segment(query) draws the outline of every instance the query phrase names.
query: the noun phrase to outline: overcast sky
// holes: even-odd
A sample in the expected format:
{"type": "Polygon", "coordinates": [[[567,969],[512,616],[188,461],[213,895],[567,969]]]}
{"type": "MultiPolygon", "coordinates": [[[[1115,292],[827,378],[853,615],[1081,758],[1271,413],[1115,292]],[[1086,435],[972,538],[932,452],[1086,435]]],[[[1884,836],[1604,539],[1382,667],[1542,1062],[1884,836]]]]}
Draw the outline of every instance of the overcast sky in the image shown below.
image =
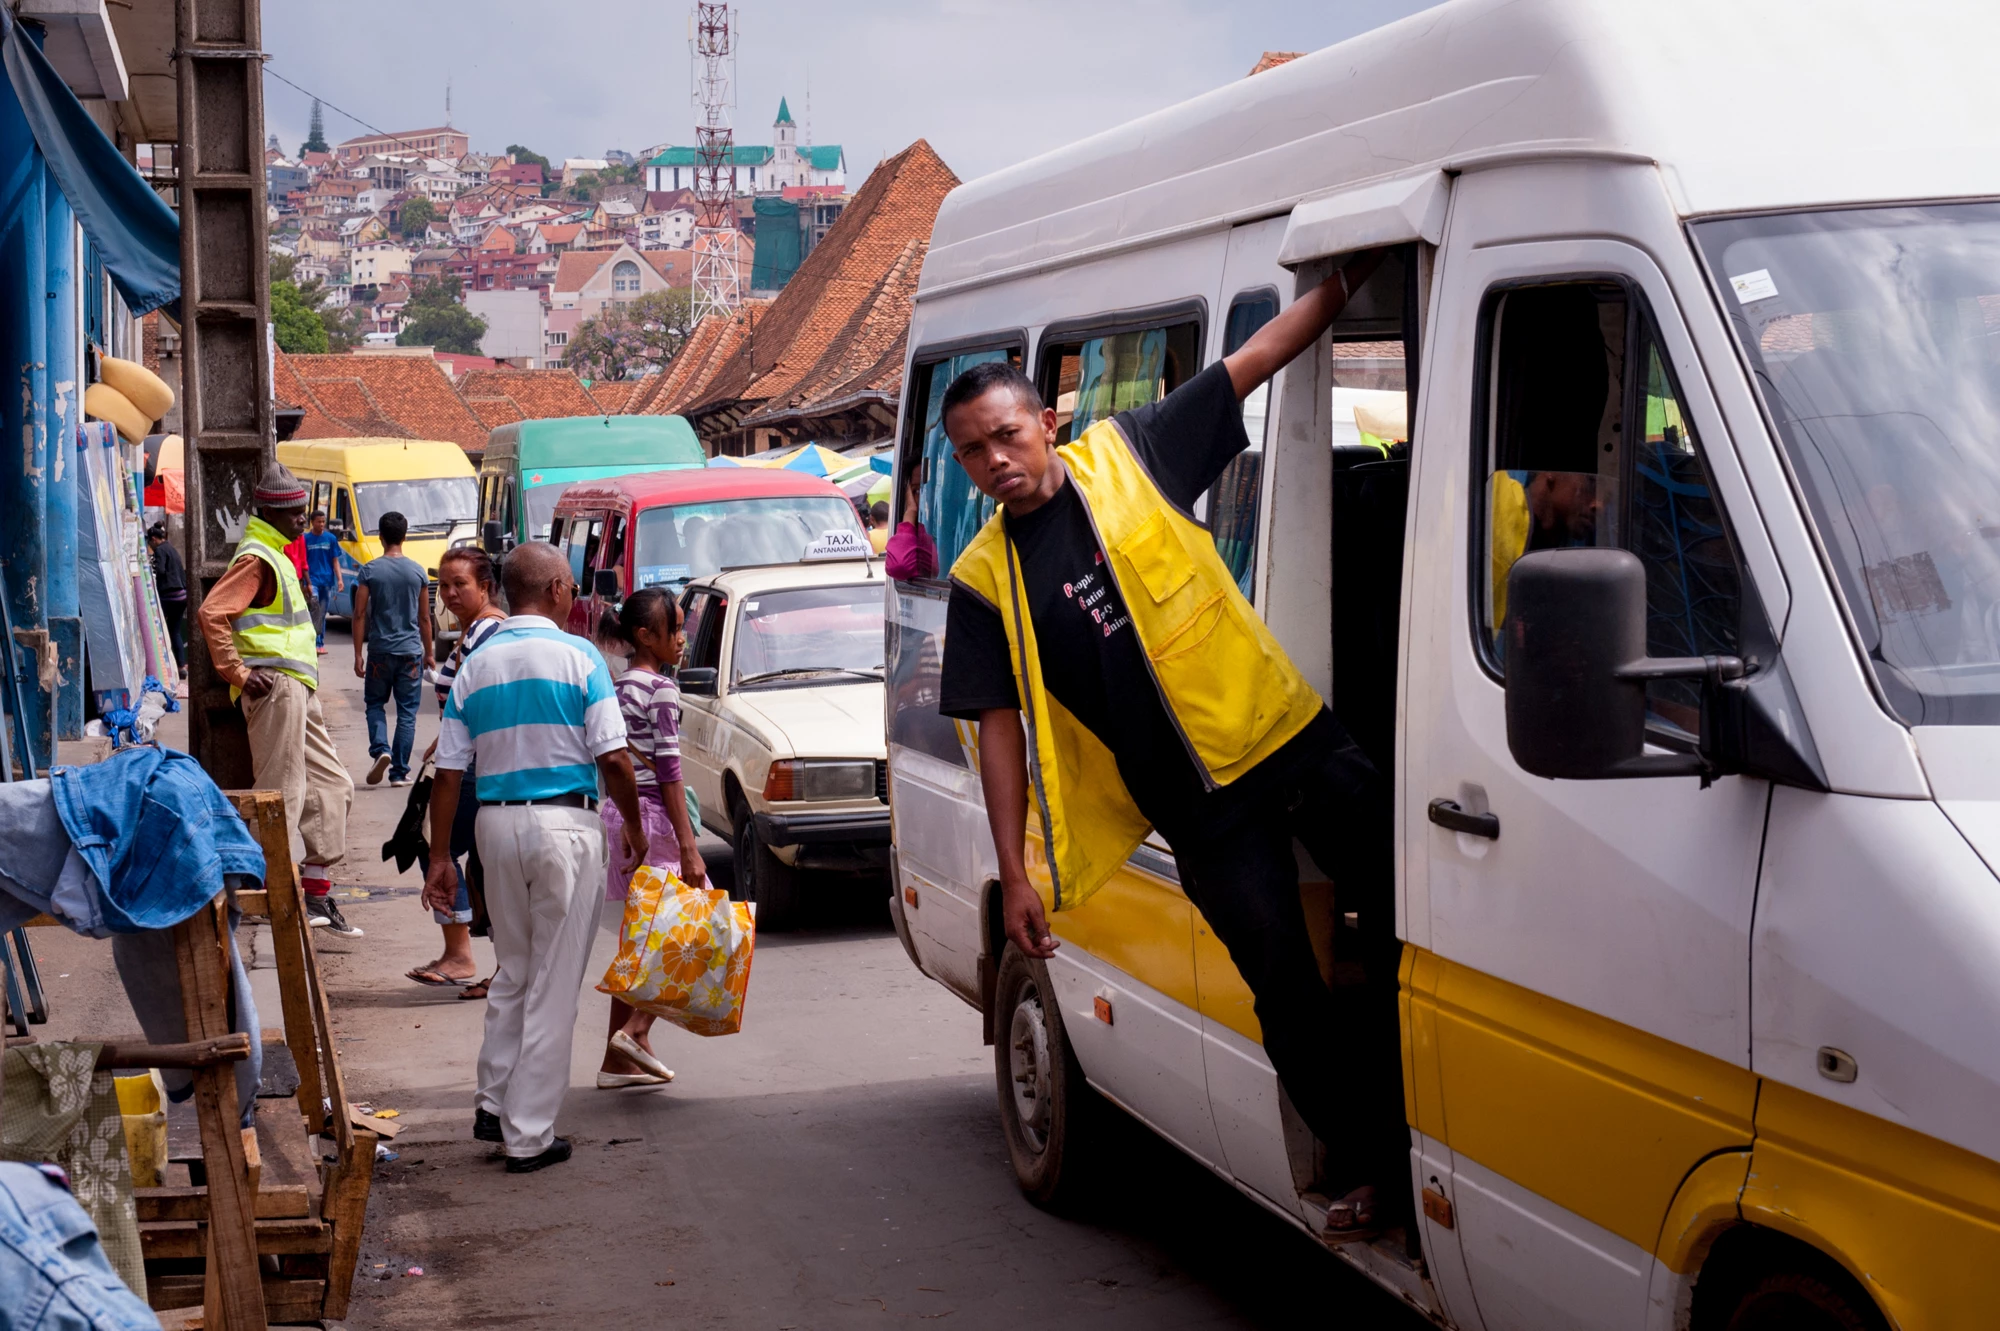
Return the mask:
{"type": "MultiPolygon", "coordinates": [[[[1112,6],[1045,0],[750,0],[739,6],[737,141],[766,144],[781,94],[802,126],[818,144],[843,144],[853,187],[884,156],[925,137],[962,179],[974,177],[1240,78],[1266,49],[1313,50],[1426,7],[1425,0],[1129,0],[1112,6]]],[[[268,0],[262,17],[270,70],[322,97],[329,142],[368,132],[341,110],[387,132],[442,124],[447,77],[453,84],[451,123],[470,134],[473,149],[497,152],[517,142],[556,160],[693,140],[686,5],[676,0],[482,0],[477,5],[424,0],[268,0]]],[[[309,98],[273,77],[266,79],[266,124],[295,153],[309,123],[309,98]]]]}

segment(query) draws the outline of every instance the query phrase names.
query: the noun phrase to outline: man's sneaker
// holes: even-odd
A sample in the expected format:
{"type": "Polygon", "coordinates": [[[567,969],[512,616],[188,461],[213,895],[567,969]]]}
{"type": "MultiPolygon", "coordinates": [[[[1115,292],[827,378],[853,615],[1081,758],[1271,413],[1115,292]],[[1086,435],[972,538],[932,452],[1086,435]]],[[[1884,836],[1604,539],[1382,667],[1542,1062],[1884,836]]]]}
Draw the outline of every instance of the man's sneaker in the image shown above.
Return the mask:
{"type": "Polygon", "coordinates": [[[329,894],[307,896],[306,907],[309,926],[326,928],[339,935],[350,937],[361,937],[365,933],[362,929],[349,923],[329,894]]]}
{"type": "Polygon", "coordinates": [[[569,1160],[572,1154],[572,1146],[568,1139],[555,1137],[550,1147],[540,1154],[530,1157],[509,1157],[506,1164],[506,1172],[510,1174],[533,1172],[569,1160]]]}
{"type": "Polygon", "coordinates": [[[392,787],[409,787],[412,783],[411,777],[406,776],[400,777],[392,777],[388,784],[392,787]]]}
{"type": "Polygon", "coordinates": [[[504,1140],[501,1122],[497,1115],[481,1109],[476,1109],[472,1135],[475,1140],[498,1143],[504,1140]]]}
{"type": "Polygon", "coordinates": [[[387,752],[375,757],[373,764],[366,779],[368,785],[377,785],[381,783],[391,764],[391,757],[387,752]]]}

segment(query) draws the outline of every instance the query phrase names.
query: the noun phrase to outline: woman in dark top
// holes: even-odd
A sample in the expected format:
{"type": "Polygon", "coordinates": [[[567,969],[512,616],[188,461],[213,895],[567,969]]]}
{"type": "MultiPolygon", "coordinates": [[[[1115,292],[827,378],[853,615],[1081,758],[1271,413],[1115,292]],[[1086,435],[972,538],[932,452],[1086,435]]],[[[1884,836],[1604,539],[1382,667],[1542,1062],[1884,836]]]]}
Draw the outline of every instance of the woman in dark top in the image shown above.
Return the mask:
{"type": "Polygon", "coordinates": [[[153,574],[168,628],[176,664],[184,669],[186,660],[184,622],[188,601],[188,592],[184,565],[181,555],[168,539],[164,522],[156,522],[146,531],[153,574]]]}

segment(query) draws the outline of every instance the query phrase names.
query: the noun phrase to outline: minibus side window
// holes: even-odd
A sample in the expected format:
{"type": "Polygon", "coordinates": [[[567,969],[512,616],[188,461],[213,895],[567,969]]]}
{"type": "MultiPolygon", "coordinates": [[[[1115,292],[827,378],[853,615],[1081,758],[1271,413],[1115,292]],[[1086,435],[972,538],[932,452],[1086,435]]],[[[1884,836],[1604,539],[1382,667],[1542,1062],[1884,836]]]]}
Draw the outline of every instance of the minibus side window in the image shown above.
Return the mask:
{"type": "MultiPolygon", "coordinates": [[[[976,364],[1005,360],[1019,366],[1022,354],[1018,346],[970,351],[931,359],[919,359],[911,378],[912,391],[906,416],[914,433],[914,458],[905,467],[905,476],[920,475],[919,523],[935,542],[938,552],[938,577],[944,577],[954,561],[993,513],[993,502],[980,493],[957,462],[942,423],[942,400],[953,379],[976,364]]],[[[901,521],[901,500],[891,504],[893,521],[901,521]]]]}
{"type": "Polygon", "coordinates": [[[514,536],[517,521],[516,506],[516,486],[512,477],[507,477],[503,483],[504,487],[501,496],[501,520],[504,532],[510,537],[514,536]]]}
{"type": "Polygon", "coordinates": [[[1157,402],[1199,369],[1200,323],[1190,321],[1161,327],[1147,328],[1047,345],[1042,349],[1039,381],[1045,401],[1057,411],[1057,446],[1069,443],[1091,426],[1123,411],[1157,402]]]}
{"type": "MultiPolygon", "coordinates": [[[[1480,637],[1489,666],[1500,673],[1507,572],[1523,553],[1567,547],[1626,548],[1640,559],[1646,572],[1648,650],[1655,656],[1737,655],[1742,579],[1692,425],[1687,421],[1644,301],[1621,284],[1605,281],[1513,288],[1489,298],[1484,347],[1488,369],[1483,517],[1480,637]]],[[[1691,744],[1700,730],[1700,684],[1669,679],[1648,685],[1650,729],[1674,743],[1691,744]]]]}
{"type": "MultiPolygon", "coordinates": [[[[1250,442],[1249,448],[1230,462],[1197,506],[1196,515],[1209,523],[1216,548],[1244,595],[1253,599],[1263,454],[1266,440],[1270,386],[1267,382],[1253,389],[1243,402],[1244,427],[1250,442]]],[[[1238,295],[1231,304],[1226,323],[1224,355],[1232,354],[1279,311],[1277,293],[1267,288],[1238,295]]]]}
{"type": "Polygon", "coordinates": [[[330,482],[321,481],[314,484],[312,502],[309,514],[328,512],[331,521],[330,507],[332,492],[332,486],[330,482]]]}
{"type": "Polygon", "coordinates": [[[358,538],[360,533],[356,523],[349,491],[344,485],[334,490],[334,509],[332,524],[344,539],[358,538]]]}

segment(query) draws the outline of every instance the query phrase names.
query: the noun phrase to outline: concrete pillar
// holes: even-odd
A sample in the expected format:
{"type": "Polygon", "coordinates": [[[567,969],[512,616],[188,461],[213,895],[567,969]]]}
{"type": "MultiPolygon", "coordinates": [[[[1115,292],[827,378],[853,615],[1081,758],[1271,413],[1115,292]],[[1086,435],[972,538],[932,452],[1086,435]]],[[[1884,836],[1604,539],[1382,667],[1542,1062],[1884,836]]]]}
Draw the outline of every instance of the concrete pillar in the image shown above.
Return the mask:
{"type": "Polygon", "coordinates": [[[77,431],[82,419],[82,388],[78,277],[78,230],[72,209],[51,173],[44,181],[47,288],[48,387],[47,404],[49,470],[46,491],[47,620],[56,655],[55,732],[59,739],[83,738],[85,688],[77,561],[77,431]]]}

